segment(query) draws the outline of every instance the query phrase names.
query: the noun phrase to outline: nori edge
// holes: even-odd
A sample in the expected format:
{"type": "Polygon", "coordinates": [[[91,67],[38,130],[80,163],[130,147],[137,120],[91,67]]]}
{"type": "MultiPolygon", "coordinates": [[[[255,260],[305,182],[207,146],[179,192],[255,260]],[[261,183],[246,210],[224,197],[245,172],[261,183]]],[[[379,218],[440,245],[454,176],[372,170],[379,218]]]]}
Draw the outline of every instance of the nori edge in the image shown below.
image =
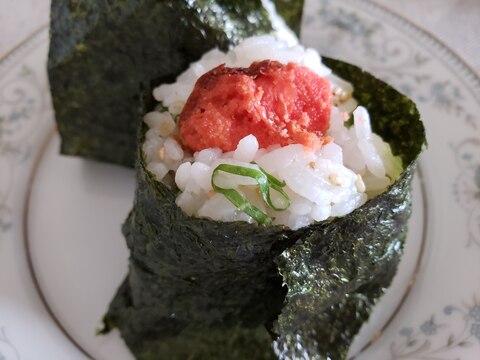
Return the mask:
{"type": "MultiPolygon", "coordinates": [[[[401,156],[406,169],[391,187],[345,217],[322,222],[294,231],[281,226],[261,226],[240,222],[224,222],[188,217],[175,204],[176,191],[165,184],[157,182],[146,169],[143,157],[138,152],[137,175],[138,182],[134,206],[122,229],[131,253],[129,274],[111,304],[105,319],[105,332],[118,326],[127,344],[138,359],[266,359],[277,358],[272,350],[272,337],[279,358],[304,358],[306,353],[312,359],[344,359],[354,336],[369,316],[376,301],[390,284],[401,256],[411,209],[411,182],[416,166],[416,160],[426,143],[424,129],[414,103],[391,87],[355,66],[324,57],[324,62],[338,75],[355,84],[355,98],[370,111],[373,130],[389,142],[395,154],[401,156]]],[[[141,144],[145,130],[144,126],[139,133],[141,144]]]]}

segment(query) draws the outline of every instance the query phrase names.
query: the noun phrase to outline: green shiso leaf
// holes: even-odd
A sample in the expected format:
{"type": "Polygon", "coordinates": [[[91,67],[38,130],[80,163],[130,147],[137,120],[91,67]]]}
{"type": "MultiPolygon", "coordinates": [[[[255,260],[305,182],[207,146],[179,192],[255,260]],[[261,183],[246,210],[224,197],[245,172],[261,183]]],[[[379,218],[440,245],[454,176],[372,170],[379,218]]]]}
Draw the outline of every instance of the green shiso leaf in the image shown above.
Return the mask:
{"type": "Polygon", "coordinates": [[[288,194],[282,188],[286,186],[286,182],[282,180],[282,181],[278,179],[270,174],[263,168],[259,167],[260,170],[265,174],[267,181],[268,187],[260,188],[261,194],[264,200],[270,208],[276,211],[280,211],[288,209],[290,205],[290,200],[288,194]],[[276,191],[278,195],[277,201],[277,205],[274,205],[270,194],[269,187],[276,191]]]}
{"type": "Polygon", "coordinates": [[[265,324],[272,323],[280,311],[286,291],[273,259],[297,238],[291,231],[280,227],[252,225],[244,222],[227,223],[189,217],[175,205],[175,190],[159,182],[146,169],[144,160],[140,159],[137,171],[137,187],[135,205],[122,229],[131,252],[129,275],[111,305],[105,322],[119,328],[127,344],[139,359],[157,359],[154,349],[162,349],[169,359],[186,359],[185,354],[193,354],[191,359],[222,359],[273,358],[270,335],[265,324]],[[205,338],[212,338],[207,348],[204,342],[205,338]]]}
{"type": "MultiPolygon", "coordinates": [[[[148,89],[161,83],[173,81],[177,75],[187,68],[188,64],[199,59],[202,54],[215,47],[225,50],[245,38],[253,35],[271,32],[272,26],[269,17],[260,0],[235,1],[231,0],[131,0],[112,2],[101,0],[52,0],[51,9],[50,48],[48,62],[48,70],[54,108],[59,131],[62,137],[61,150],[63,154],[74,155],[130,166],[134,165],[136,146],[136,134],[139,123],[137,112],[140,107],[138,96],[140,88],[148,89]]],[[[289,23],[295,24],[297,30],[301,15],[300,2],[294,5],[285,3],[289,23]]]]}
{"type": "MultiPolygon", "coordinates": [[[[425,143],[425,133],[414,104],[392,88],[356,67],[338,61],[324,59],[335,72],[356,86],[355,95],[370,112],[374,130],[392,145],[395,154],[401,156],[405,170],[388,190],[344,217],[318,223],[294,231],[282,226],[264,226],[242,222],[222,222],[187,216],[175,203],[177,189],[157,181],[147,168],[140,150],[137,165],[137,186],[134,207],[122,228],[131,252],[129,274],[111,304],[105,319],[106,330],[117,327],[131,350],[138,359],[236,359],[305,358],[305,354],[315,359],[344,359],[349,345],[361,326],[368,318],[376,301],[390,284],[401,256],[411,205],[410,185],[418,156],[425,143]]],[[[139,131],[139,143],[143,143],[146,125],[139,131]]]]}
{"type": "Polygon", "coordinates": [[[248,177],[254,179],[258,184],[259,191],[266,204],[272,209],[278,211],[284,210],[288,208],[290,204],[289,197],[282,189],[286,184],[271,175],[261,168],[256,169],[247,167],[228,164],[219,164],[214,170],[212,174],[211,184],[214,191],[223,195],[238,209],[250,216],[258,223],[262,225],[270,225],[273,220],[265,213],[247,201],[245,197],[238,191],[232,188],[224,188],[218,185],[219,173],[224,172],[240,176],[248,177]],[[278,206],[273,204],[270,193],[270,187],[278,193],[281,204],[278,206]]]}

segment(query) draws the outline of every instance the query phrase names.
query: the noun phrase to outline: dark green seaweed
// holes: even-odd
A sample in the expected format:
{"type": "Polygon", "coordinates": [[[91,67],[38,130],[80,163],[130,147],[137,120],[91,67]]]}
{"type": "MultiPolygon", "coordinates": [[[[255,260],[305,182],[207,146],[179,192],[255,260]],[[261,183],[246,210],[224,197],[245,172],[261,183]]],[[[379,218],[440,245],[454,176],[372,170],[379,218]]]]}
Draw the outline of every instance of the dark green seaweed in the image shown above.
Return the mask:
{"type": "MultiPolygon", "coordinates": [[[[260,0],[235,1],[231,0],[126,0],[113,2],[105,0],[53,0],[51,6],[50,49],[48,63],[48,71],[57,124],[62,139],[61,150],[62,154],[75,155],[130,166],[134,165],[136,146],[136,134],[139,123],[137,113],[140,104],[138,96],[139,88],[149,89],[155,85],[171,81],[193,61],[212,48],[218,47],[224,50],[246,37],[272,31],[272,24],[260,0]]],[[[285,15],[288,23],[299,29],[303,1],[292,1],[280,0],[278,4],[280,12],[285,15]]]]}
{"type": "MultiPolygon", "coordinates": [[[[388,190],[345,217],[318,223],[294,231],[281,226],[263,226],[239,222],[221,222],[187,216],[175,203],[177,189],[156,181],[148,171],[140,150],[137,165],[137,187],[134,206],[122,229],[131,253],[129,274],[111,304],[105,319],[106,331],[118,327],[127,344],[138,359],[240,359],[303,358],[305,353],[314,359],[344,359],[349,345],[363,323],[367,320],[376,301],[390,284],[401,256],[411,205],[410,186],[417,158],[425,144],[425,132],[415,105],[391,87],[356,67],[336,60],[324,60],[339,75],[355,84],[355,97],[370,110],[373,129],[393,146],[395,154],[402,157],[405,168],[402,174],[388,190]]],[[[144,125],[139,134],[141,144],[146,130],[144,125]]]]}
{"type": "Polygon", "coordinates": [[[413,102],[373,76],[350,64],[324,58],[324,62],[338,75],[355,85],[355,96],[360,104],[368,108],[372,121],[372,129],[391,145],[394,154],[400,156],[406,168],[390,189],[371,200],[345,217],[312,225],[300,244],[295,245],[285,251],[276,260],[285,284],[289,289],[284,307],[275,324],[273,331],[280,335],[276,341],[276,345],[288,359],[297,356],[308,354],[311,359],[345,359],[349,346],[363,323],[367,320],[376,301],[390,284],[401,256],[411,209],[411,194],[410,187],[418,156],[426,144],[424,128],[417,110],[413,102]]]}
{"type": "Polygon", "coordinates": [[[277,261],[282,278],[289,289],[284,307],[274,326],[274,331],[280,335],[276,342],[287,358],[296,358],[299,343],[302,349],[301,354],[308,354],[311,359],[345,359],[349,346],[363,323],[367,320],[376,301],[390,284],[401,256],[407,229],[407,221],[410,215],[410,184],[415,167],[411,165],[404,172],[401,177],[390,190],[378,196],[347,216],[311,226],[310,233],[303,238],[301,242],[284,251],[277,261]]]}

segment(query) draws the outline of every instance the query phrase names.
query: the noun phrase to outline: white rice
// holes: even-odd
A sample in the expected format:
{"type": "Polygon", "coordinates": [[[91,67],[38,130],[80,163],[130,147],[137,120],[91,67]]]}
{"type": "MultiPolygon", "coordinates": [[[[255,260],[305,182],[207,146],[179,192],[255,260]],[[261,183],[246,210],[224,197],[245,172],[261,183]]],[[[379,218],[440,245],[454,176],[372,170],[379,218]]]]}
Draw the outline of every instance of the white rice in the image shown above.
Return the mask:
{"type": "Polygon", "coordinates": [[[278,14],[276,10],[275,5],[271,0],[262,0],[262,5],[267,11],[273,27],[274,33],[277,39],[281,39],[287,42],[289,46],[294,46],[299,42],[297,37],[293,31],[287,26],[283,18],[278,14]]]}
{"type": "Polygon", "coordinates": [[[189,215],[224,221],[246,221],[252,223],[256,221],[235,207],[224,195],[214,192],[212,185],[212,173],[219,164],[229,164],[257,169],[261,167],[270,174],[287,183],[283,190],[289,195],[290,205],[285,211],[275,211],[268,207],[259,194],[257,182],[251,178],[220,172],[216,178],[216,184],[224,188],[232,188],[242,193],[249,202],[274,219],[273,224],[282,224],[294,229],[309,225],[313,222],[346,215],[363,204],[370,198],[386,190],[399,175],[402,170],[401,160],[393,156],[389,145],[371,131],[369,114],[365,108],[358,106],[354,112],[354,124],[349,129],[344,125],[348,115],[343,107],[355,108],[354,100],[348,100],[353,90],[351,85],[331,75],[331,71],[323,65],[317,52],[298,45],[291,46],[270,36],[261,36],[248,39],[225,54],[216,49],[209,52],[178,77],[176,83],[158,87],[154,91],[154,97],[166,107],[168,111],[155,111],[145,115],[144,120],[149,128],[142,148],[148,169],[161,182],[170,170],[175,172],[174,181],[180,192],[175,203],[189,215]],[[256,138],[252,135],[247,136],[239,142],[235,151],[223,153],[220,149],[207,149],[191,154],[185,152],[172,136],[179,132],[174,120],[181,111],[198,78],[206,72],[223,63],[231,67],[248,67],[252,61],[271,59],[284,63],[295,62],[308,67],[321,76],[330,76],[342,99],[337,99],[343,106],[333,106],[328,133],[334,140],[317,151],[312,151],[299,144],[284,146],[272,146],[267,149],[260,149],[256,138]]]}
{"type": "Polygon", "coordinates": [[[320,56],[315,50],[298,45],[290,46],[287,41],[281,40],[277,40],[271,35],[250,37],[226,53],[224,53],[217,49],[214,49],[204,54],[199,61],[191,64],[189,68],[178,77],[176,82],[172,84],[164,84],[154,89],[153,94],[154,98],[168,108],[169,112],[174,115],[178,115],[194,87],[196,81],[200,76],[221,64],[224,64],[229,67],[249,67],[252,62],[268,59],[278,61],[285,64],[289,62],[295,62],[301,65],[308,67],[320,76],[325,77],[331,74],[331,70],[322,64],[320,56]]]}

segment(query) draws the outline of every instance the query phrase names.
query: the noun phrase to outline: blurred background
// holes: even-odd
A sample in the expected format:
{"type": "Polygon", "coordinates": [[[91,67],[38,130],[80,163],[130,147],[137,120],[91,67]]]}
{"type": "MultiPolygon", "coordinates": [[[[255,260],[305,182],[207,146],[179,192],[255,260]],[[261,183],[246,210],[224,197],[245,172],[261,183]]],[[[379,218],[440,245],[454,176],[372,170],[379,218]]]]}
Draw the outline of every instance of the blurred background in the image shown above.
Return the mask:
{"type": "MultiPolygon", "coordinates": [[[[474,70],[480,75],[480,0],[370,0],[388,9],[409,20],[416,25],[431,33],[454,51],[474,70]]],[[[0,58],[40,27],[48,23],[50,0],[0,0],[0,58]]],[[[326,1],[324,0],[312,0],[316,1],[326,1]]]]}

